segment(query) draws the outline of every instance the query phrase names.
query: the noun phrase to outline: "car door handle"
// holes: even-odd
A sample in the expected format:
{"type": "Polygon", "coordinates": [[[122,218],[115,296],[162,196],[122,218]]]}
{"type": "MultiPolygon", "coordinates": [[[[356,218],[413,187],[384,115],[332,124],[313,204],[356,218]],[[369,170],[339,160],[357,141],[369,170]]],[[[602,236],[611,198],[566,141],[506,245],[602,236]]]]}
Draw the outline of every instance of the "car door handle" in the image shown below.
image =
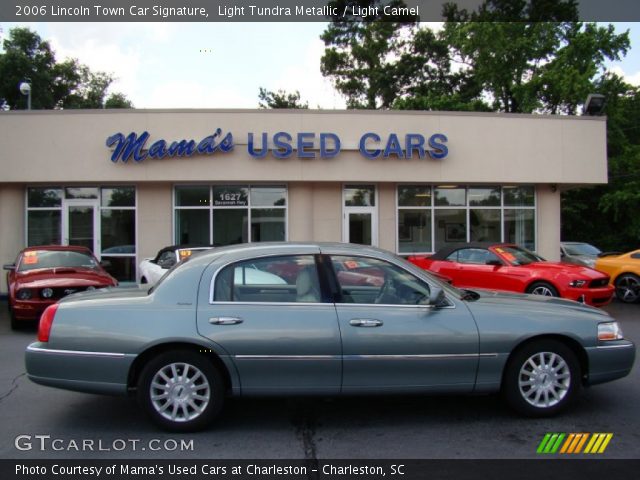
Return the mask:
{"type": "Polygon", "coordinates": [[[234,317],[212,317],[210,318],[209,319],[209,323],[215,325],[233,325],[242,323],[244,321],[240,318],[234,317]]]}
{"type": "Polygon", "coordinates": [[[351,326],[360,327],[378,327],[383,325],[383,322],[381,320],[373,319],[351,319],[349,323],[350,323],[351,326]]]}

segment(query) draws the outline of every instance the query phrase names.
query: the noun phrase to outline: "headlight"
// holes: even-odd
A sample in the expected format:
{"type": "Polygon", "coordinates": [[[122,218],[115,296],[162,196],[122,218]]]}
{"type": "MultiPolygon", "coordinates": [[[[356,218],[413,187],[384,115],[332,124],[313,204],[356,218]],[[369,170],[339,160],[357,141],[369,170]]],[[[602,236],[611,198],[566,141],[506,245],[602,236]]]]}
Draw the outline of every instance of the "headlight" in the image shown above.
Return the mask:
{"type": "Polygon", "coordinates": [[[617,322],[612,322],[602,323],[598,324],[598,340],[603,341],[620,340],[624,338],[623,333],[617,322]]]}
{"type": "Polygon", "coordinates": [[[53,290],[50,288],[44,288],[41,292],[41,296],[46,299],[52,298],[53,294],[53,290]]]}
{"type": "Polygon", "coordinates": [[[588,280],[571,280],[573,281],[569,282],[569,286],[573,287],[577,287],[577,288],[585,286],[588,282],[588,280]]]}
{"type": "Polygon", "coordinates": [[[16,295],[19,300],[27,300],[31,298],[32,296],[32,291],[29,289],[20,289],[22,290],[18,290],[17,295],[16,295]]]}

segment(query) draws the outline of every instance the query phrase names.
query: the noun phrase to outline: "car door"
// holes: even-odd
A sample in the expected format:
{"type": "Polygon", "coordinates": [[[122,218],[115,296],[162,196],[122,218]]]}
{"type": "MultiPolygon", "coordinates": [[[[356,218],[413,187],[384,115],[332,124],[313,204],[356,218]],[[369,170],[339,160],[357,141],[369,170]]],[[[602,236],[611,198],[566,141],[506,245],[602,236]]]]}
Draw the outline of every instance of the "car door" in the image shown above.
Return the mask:
{"type": "Polygon", "coordinates": [[[394,391],[399,392],[441,391],[470,392],[474,387],[479,357],[479,339],[476,323],[463,302],[447,300],[448,305],[438,309],[424,303],[429,299],[430,285],[410,272],[393,263],[365,256],[330,255],[333,271],[368,270],[384,276],[383,284],[373,281],[365,285],[352,285],[344,281],[345,275],[335,275],[337,288],[336,305],[343,346],[343,376],[342,389],[345,393],[394,391]]]}
{"type": "Polygon", "coordinates": [[[311,254],[269,256],[238,261],[222,267],[211,279],[213,288],[210,300],[199,302],[197,320],[199,332],[224,349],[236,367],[240,379],[242,392],[246,394],[294,393],[317,393],[334,394],[339,392],[341,381],[341,353],[340,336],[335,307],[332,302],[323,302],[315,256],[311,254]],[[286,278],[273,273],[287,271],[286,278]]]}

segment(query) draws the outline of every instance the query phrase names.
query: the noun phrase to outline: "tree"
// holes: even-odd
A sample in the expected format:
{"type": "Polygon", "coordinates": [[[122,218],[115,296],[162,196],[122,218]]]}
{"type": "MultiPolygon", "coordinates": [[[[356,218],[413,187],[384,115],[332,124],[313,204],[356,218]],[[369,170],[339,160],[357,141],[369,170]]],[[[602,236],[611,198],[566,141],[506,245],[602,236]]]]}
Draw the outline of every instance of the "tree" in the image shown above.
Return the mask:
{"type": "MultiPolygon", "coordinates": [[[[49,43],[27,28],[15,28],[10,30],[8,38],[4,40],[4,53],[0,54],[0,98],[4,98],[11,109],[26,109],[26,100],[17,87],[23,80],[31,83],[32,109],[73,108],[110,108],[105,100],[106,92],[114,80],[113,76],[104,72],[94,72],[74,59],[68,59],[58,63],[49,43]]],[[[127,104],[130,109],[132,104],[123,94],[119,93],[108,104],[113,105],[122,105],[127,104]]]]}
{"type": "Polygon", "coordinates": [[[321,60],[321,71],[324,76],[332,77],[335,88],[346,97],[348,108],[390,108],[398,95],[400,87],[398,83],[398,59],[406,50],[407,45],[403,37],[411,34],[416,25],[418,18],[410,15],[382,19],[382,5],[387,4],[393,6],[405,6],[401,0],[338,0],[329,2],[329,6],[336,7],[339,14],[335,17],[321,36],[326,46],[325,52],[321,60]],[[353,16],[353,8],[377,7],[379,15],[353,16]],[[346,6],[350,8],[346,20],[342,16],[346,6]]]}
{"type": "Polygon", "coordinates": [[[530,113],[534,112],[575,114],[589,92],[593,91],[593,83],[604,70],[605,59],[618,60],[630,47],[628,33],[616,35],[612,25],[605,27],[577,22],[578,15],[576,4],[573,0],[560,1],[486,0],[477,11],[470,13],[451,4],[446,6],[444,11],[447,21],[441,37],[449,46],[454,63],[462,66],[481,88],[484,96],[491,101],[492,110],[514,113],[530,113]]]}
{"type": "Polygon", "coordinates": [[[277,92],[269,91],[264,88],[260,87],[259,92],[260,108],[267,109],[267,108],[276,109],[308,109],[308,102],[301,103],[301,93],[297,90],[293,93],[288,93],[283,90],[278,90],[277,92]]]}

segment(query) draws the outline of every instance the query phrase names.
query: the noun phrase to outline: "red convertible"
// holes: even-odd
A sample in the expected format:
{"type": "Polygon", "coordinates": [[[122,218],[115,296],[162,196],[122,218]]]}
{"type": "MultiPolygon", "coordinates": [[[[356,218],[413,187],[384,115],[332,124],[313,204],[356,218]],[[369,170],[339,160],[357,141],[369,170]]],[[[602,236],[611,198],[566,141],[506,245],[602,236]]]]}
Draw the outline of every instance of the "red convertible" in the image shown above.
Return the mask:
{"type": "Polygon", "coordinates": [[[3,266],[7,271],[7,281],[9,292],[9,307],[11,314],[11,328],[16,329],[22,322],[38,320],[45,308],[67,295],[77,292],[112,286],[117,286],[118,282],[104,270],[88,248],[77,246],[40,246],[26,248],[20,252],[15,263],[3,266]]]}
{"type": "Polygon", "coordinates": [[[615,289],[609,285],[609,276],[587,267],[555,262],[546,261],[539,256],[515,244],[497,244],[491,245],[470,243],[445,247],[429,257],[423,256],[412,256],[407,259],[421,268],[452,278],[454,286],[465,288],[477,288],[525,293],[567,298],[595,306],[604,306],[610,302],[615,289]]]}

